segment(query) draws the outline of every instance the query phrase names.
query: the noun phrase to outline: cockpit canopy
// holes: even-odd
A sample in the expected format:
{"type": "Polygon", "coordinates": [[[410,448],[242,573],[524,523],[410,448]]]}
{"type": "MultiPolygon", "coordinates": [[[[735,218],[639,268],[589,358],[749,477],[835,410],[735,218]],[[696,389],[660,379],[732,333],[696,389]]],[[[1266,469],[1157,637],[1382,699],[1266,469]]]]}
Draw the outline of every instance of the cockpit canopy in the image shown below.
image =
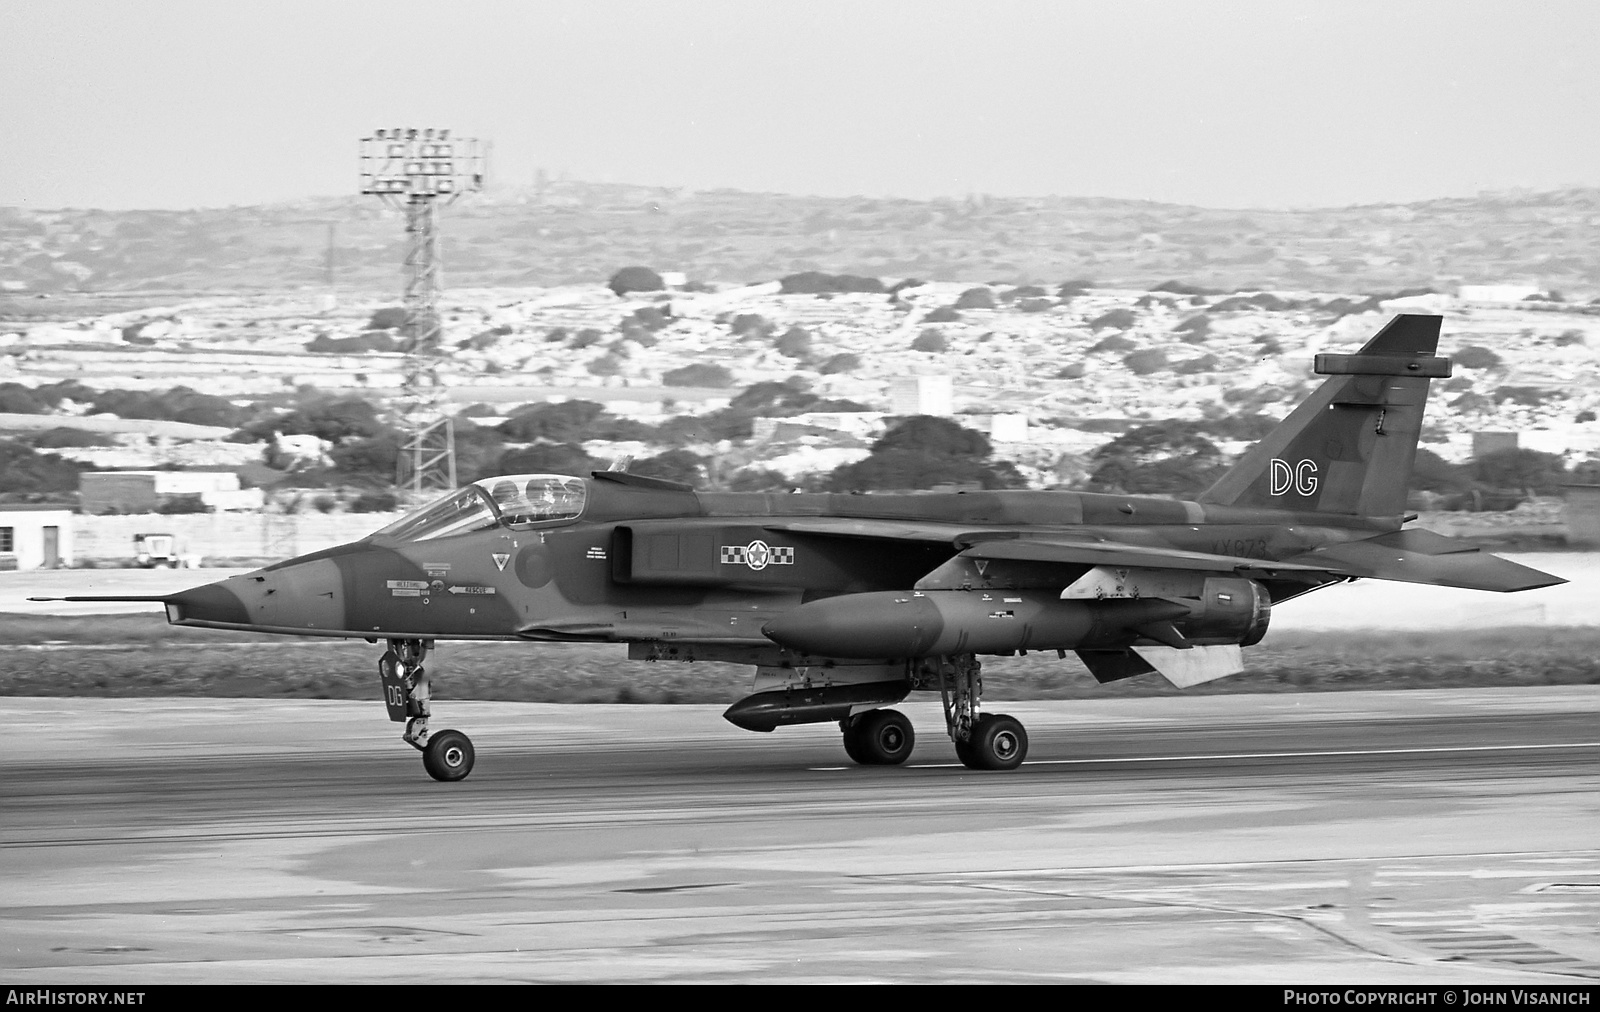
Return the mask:
{"type": "Polygon", "coordinates": [[[407,515],[378,531],[377,535],[410,542],[428,541],[501,526],[522,529],[532,526],[551,526],[576,520],[582,513],[587,498],[584,479],[564,475],[534,474],[491,477],[477,481],[407,515]]]}

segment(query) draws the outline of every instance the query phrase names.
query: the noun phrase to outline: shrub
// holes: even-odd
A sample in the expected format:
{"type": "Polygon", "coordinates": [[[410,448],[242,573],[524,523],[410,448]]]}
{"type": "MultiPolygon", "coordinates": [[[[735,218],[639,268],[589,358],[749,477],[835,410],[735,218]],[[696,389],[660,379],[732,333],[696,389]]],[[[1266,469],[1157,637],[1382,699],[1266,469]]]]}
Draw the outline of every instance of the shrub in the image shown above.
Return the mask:
{"type": "Polygon", "coordinates": [[[211,510],[197,493],[190,495],[175,495],[167,497],[156,507],[156,513],[163,515],[173,515],[207,513],[211,510]]]}
{"type": "Polygon", "coordinates": [[[811,294],[859,292],[870,293],[883,293],[885,289],[881,281],[876,278],[845,274],[832,275],[814,271],[807,271],[786,276],[780,280],[780,293],[785,294],[811,294]]]}
{"type": "Polygon", "coordinates": [[[1091,330],[1097,332],[1104,329],[1126,330],[1132,327],[1137,320],[1137,315],[1132,309],[1124,308],[1117,308],[1109,311],[1090,321],[1089,326],[1091,330]]]}
{"type": "Polygon", "coordinates": [[[1049,298],[1026,298],[1019,301],[1016,305],[1021,312],[1028,313],[1034,313],[1047,311],[1055,305],[1049,298]]]}
{"type": "MultiPolygon", "coordinates": [[[[315,353],[348,354],[359,354],[369,352],[392,352],[397,350],[397,343],[387,330],[370,330],[358,335],[347,338],[335,338],[325,334],[319,335],[304,345],[307,351],[315,353]]],[[[469,342],[461,342],[464,347],[469,342]]]]}
{"type": "Polygon", "coordinates": [[[604,338],[604,334],[596,328],[584,328],[575,334],[569,344],[570,349],[579,350],[600,343],[604,338]]]}
{"type": "Polygon", "coordinates": [[[374,312],[367,325],[367,330],[385,330],[398,329],[403,328],[407,320],[407,311],[402,307],[383,307],[374,312]]]}
{"type": "Polygon", "coordinates": [[[359,494],[348,506],[349,512],[360,513],[389,512],[397,510],[398,502],[396,494],[389,491],[369,491],[359,494]]]}
{"type": "Polygon", "coordinates": [[[32,445],[37,448],[90,447],[113,446],[117,444],[110,434],[93,432],[67,427],[56,427],[42,432],[31,439],[32,445]]]}
{"type": "Polygon", "coordinates": [[[705,459],[685,449],[674,449],[653,457],[642,458],[632,463],[629,472],[697,486],[704,483],[703,467],[705,459]]]}
{"type": "Polygon", "coordinates": [[[952,306],[942,306],[931,311],[923,318],[925,322],[938,323],[956,322],[961,319],[960,313],[952,306]]]}
{"type": "Polygon", "coordinates": [[[1131,353],[1123,358],[1123,364],[1132,372],[1137,375],[1148,375],[1164,370],[1168,365],[1167,355],[1159,349],[1143,349],[1131,353]]]}
{"type": "Polygon", "coordinates": [[[1000,294],[999,298],[1006,302],[1012,302],[1023,299],[1038,298],[1046,297],[1049,293],[1044,288],[1033,285],[1023,285],[1008,290],[1000,294]]]}
{"type": "Polygon", "coordinates": [[[1061,368],[1056,374],[1056,378],[1067,379],[1075,379],[1082,378],[1086,373],[1086,367],[1081,363],[1072,363],[1061,368]]]}
{"type": "Polygon", "coordinates": [[[1101,340],[1089,348],[1089,352],[1109,352],[1130,351],[1138,347],[1137,342],[1119,334],[1113,334],[1101,340]]]}
{"type": "Polygon", "coordinates": [[[948,342],[943,333],[934,328],[926,328],[912,342],[911,349],[915,351],[933,353],[941,353],[947,350],[948,342]]]}
{"type": "Polygon", "coordinates": [[[976,287],[964,291],[954,303],[954,307],[959,310],[974,309],[995,309],[996,303],[993,292],[988,287],[976,287]]]}
{"type": "Polygon", "coordinates": [[[1493,391],[1493,399],[1496,405],[1509,401],[1516,404],[1531,406],[1539,406],[1547,397],[1561,397],[1565,395],[1559,391],[1530,386],[1500,386],[1493,391]]]}
{"type": "Polygon", "coordinates": [[[522,449],[507,451],[499,459],[496,473],[505,474],[547,473],[580,475],[605,467],[604,463],[593,458],[580,446],[572,443],[542,444],[522,449]]]}
{"type": "Polygon", "coordinates": [[[861,358],[853,353],[840,353],[829,358],[820,368],[821,374],[834,374],[852,372],[861,366],[861,358]]]}
{"type": "Polygon", "coordinates": [[[39,398],[33,390],[20,384],[8,382],[0,384],[0,412],[26,414],[47,414],[51,407],[39,398]]]}
{"type": "Polygon", "coordinates": [[[648,267],[642,266],[630,266],[617,271],[606,285],[616,296],[621,297],[630,292],[641,291],[660,291],[666,288],[660,275],[648,267]]]}
{"type": "Polygon", "coordinates": [[[1487,348],[1479,346],[1468,346],[1460,349],[1451,357],[1456,364],[1465,368],[1478,369],[1490,369],[1498,367],[1502,361],[1499,355],[1487,348]]]}
{"type": "Polygon", "coordinates": [[[1059,286],[1056,293],[1059,299],[1068,300],[1088,293],[1095,285],[1094,281],[1086,279],[1073,279],[1064,282],[1059,286]]]}
{"type": "Polygon", "coordinates": [[[735,315],[729,324],[731,332],[736,336],[741,338],[769,336],[775,331],[776,327],[759,314],[749,313],[735,315]]]}
{"type": "Polygon", "coordinates": [[[1198,296],[1217,294],[1217,290],[1202,287],[1175,280],[1170,280],[1152,287],[1149,291],[1156,292],[1164,292],[1183,295],[1198,296]]]}
{"type": "Polygon", "coordinates": [[[628,319],[639,327],[649,331],[655,331],[663,328],[672,322],[670,307],[652,306],[643,306],[636,310],[628,319]]]}
{"type": "Polygon", "coordinates": [[[1202,313],[1190,317],[1177,325],[1173,328],[1174,332],[1180,335],[1182,340],[1188,343],[1200,343],[1209,335],[1211,323],[1210,318],[1206,315],[1202,313]]]}
{"type": "Polygon", "coordinates": [[[1178,363],[1173,369],[1174,373],[1180,375],[1191,375],[1216,371],[1219,361],[1215,355],[1207,353],[1196,358],[1178,363]]]}
{"type": "Polygon", "coordinates": [[[775,346],[777,351],[784,356],[795,359],[805,359],[811,354],[812,346],[811,334],[803,328],[796,326],[791,328],[778,338],[775,346]]]}
{"type": "Polygon", "coordinates": [[[732,373],[723,366],[712,364],[696,363],[666,372],[663,376],[663,385],[679,387],[701,387],[724,388],[731,386],[734,380],[732,373]]]}
{"type": "Polygon", "coordinates": [[[569,400],[564,402],[541,403],[519,411],[496,427],[501,434],[514,441],[524,442],[545,439],[555,442],[575,442],[594,437],[589,434],[605,411],[601,404],[585,400],[569,400]]]}

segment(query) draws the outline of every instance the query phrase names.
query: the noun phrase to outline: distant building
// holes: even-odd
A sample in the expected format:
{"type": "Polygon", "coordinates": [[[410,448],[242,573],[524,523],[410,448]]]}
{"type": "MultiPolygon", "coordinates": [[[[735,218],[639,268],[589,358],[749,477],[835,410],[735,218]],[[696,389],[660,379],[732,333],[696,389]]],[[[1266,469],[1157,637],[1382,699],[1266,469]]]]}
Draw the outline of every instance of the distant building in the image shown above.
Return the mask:
{"type": "Polygon", "coordinates": [[[949,416],[954,414],[953,379],[948,375],[902,377],[892,379],[889,386],[890,414],[899,416],[922,415],[949,416]]]}
{"type": "Polygon", "coordinates": [[[0,507],[0,570],[54,569],[72,565],[72,511],[57,505],[8,504],[0,507]]]}
{"type": "Polygon", "coordinates": [[[155,471],[82,472],[79,485],[80,504],[83,512],[91,514],[156,512],[165,504],[177,498],[197,496],[207,506],[215,510],[259,509],[263,503],[261,489],[241,489],[238,475],[232,472],[155,471]]]}
{"type": "Polygon", "coordinates": [[[1563,490],[1563,518],[1568,528],[1568,544],[1600,548],[1600,485],[1566,485],[1563,490]]]}

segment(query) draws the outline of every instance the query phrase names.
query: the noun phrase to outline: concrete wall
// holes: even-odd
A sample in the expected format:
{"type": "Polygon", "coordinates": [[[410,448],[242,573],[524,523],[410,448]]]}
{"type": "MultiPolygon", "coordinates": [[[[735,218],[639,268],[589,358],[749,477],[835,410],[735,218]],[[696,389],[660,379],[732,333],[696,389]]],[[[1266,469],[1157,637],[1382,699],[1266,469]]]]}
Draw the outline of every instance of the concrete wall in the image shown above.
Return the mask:
{"type": "Polygon", "coordinates": [[[212,513],[208,514],[77,516],[71,518],[74,535],[74,556],[80,560],[92,560],[100,564],[130,562],[134,558],[133,538],[135,534],[173,533],[178,555],[200,555],[205,565],[219,559],[282,559],[358,540],[398,518],[402,514],[312,514],[212,513]]]}

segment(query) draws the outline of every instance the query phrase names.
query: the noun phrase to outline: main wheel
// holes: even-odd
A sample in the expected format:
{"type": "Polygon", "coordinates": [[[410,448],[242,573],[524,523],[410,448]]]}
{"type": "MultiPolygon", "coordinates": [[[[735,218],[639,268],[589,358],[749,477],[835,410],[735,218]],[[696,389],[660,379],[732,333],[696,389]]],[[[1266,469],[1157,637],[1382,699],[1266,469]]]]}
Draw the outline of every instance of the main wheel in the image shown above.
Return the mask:
{"type": "Polygon", "coordinates": [[[856,737],[857,762],[873,765],[895,765],[907,761],[914,747],[915,735],[911,721],[901,713],[891,709],[878,709],[862,714],[852,729],[856,737]]]}
{"type": "Polygon", "coordinates": [[[441,781],[457,781],[465,778],[472,770],[475,759],[474,748],[469,738],[463,733],[453,730],[445,730],[431,735],[423,751],[423,763],[427,772],[433,779],[441,781]]]}
{"type": "Polygon", "coordinates": [[[1007,714],[982,715],[973,727],[969,747],[974,761],[966,764],[973,768],[993,770],[1010,770],[1019,767],[1026,756],[1028,745],[1027,734],[1021,723],[1007,714]]]}
{"type": "Polygon", "coordinates": [[[865,765],[870,762],[862,750],[862,742],[860,730],[860,720],[856,718],[848,718],[841,722],[843,745],[848,757],[855,763],[865,765]]]}
{"type": "Polygon", "coordinates": [[[959,761],[965,766],[972,769],[984,769],[979,763],[971,743],[967,741],[955,740],[953,744],[959,761]]]}

